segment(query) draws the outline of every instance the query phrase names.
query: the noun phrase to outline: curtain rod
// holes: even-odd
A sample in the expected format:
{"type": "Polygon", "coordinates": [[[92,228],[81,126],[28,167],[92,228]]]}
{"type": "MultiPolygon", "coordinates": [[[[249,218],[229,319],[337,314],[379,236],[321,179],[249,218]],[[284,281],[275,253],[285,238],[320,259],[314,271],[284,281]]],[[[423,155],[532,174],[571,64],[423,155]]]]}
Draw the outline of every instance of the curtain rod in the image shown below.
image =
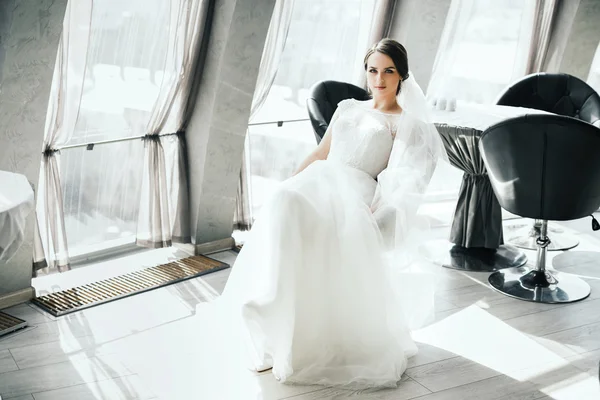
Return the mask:
{"type": "Polygon", "coordinates": [[[301,122],[306,121],[310,121],[310,119],[306,118],[304,119],[299,119],[280,121],[273,121],[265,122],[253,123],[249,123],[248,126],[268,125],[269,124],[277,124],[278,127],[280,127],[285,123],[301,122]]]}
{"type": "MultiPolygon", "coordinates": [[[[88,150],[92,150],[95,145],[114,143],[135,140],[139,140],[144,139],[148,135],[139,135],[141,136],[136,136],[124,138],[115,139],[84,143],[80,144],[68,145],[57,148],[56,150],[59,151],[66,149],[70,149],[84,147],[88,147],[88,150]]],[[[178,133],[168,133],[162,134],[156,135],[160,137],[167,136],[175,135],[178,133]]]]}
{"type": "MultiPolygon", "coordinates": [[[[122,142],[127,141],[144,139],[147,136],[145,135],[131,137],[107,140],[70,145],[63,146],[56,149],[58,151],[69,149],[77,148],[86,147],[91,151],[95,145],[100,145],[105,144],[122,142]]],[[[311,121],[307,118],[302,119],[298,119],[281,121],[270,121],[266,122],[252,123],[248,124],[249,127],[252,126],[275,124],[280,127],[285,123],[289,123],[311,121]]],[[[178,134],[176,133],[169,133],[165,134],[159,134],[158,137],[168,136],[178,134]]]]}

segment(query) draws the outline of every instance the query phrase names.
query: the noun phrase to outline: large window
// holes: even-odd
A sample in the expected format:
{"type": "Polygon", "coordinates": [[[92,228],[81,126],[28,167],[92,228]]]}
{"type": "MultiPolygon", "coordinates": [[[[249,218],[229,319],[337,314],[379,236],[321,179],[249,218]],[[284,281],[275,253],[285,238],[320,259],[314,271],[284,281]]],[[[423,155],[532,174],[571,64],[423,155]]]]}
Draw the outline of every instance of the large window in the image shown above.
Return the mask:
{"type": "Polygon", "coordinates": [[[307,119],[306,100],[310,87],[319,80],[331,79],[355,83],[362,72],[362,58],[369,45],[367,42],[374,8],[375,0],[295,0],[290,28],[279,68],[273,85],[263,106],[251,122],[248,136],[250,176],[251,205],[255,215],[266,197],[280,181],[288,178],[316,145],[315,137],[311,126],[307,119]],[[284,121],[283,127],[264,122],[284,121]]]}
{"type": "Polygon", "coordinates": [[[152,109],[157,99],[163,78],[169,44],[170,16],[171,2],[162,0],[105,0],[94,2],[86,67],[84,89],[75,130],[61,153],[61,184],[63,188],[66,232],[71,257],[116,246],[133,244],[135,240],[139,203],[144,144],[141,140],[125,141],[85,146],[89,143],[124,139],[147,134],[146,129],[152,109]],[[76,144],[83,147],[68,148],[76,144]]]}
{"type": "Polygon", "coordinates": [[[95,146],[92,152],[83,147],[64,150],[61,160],[61,181],[63,188],[63,207],[65,218],[65,226],[71,257],[129,244],[135,243],[139,203],[143,157],[143,145],[138,141],[126,141],[95,146]]]}
{"type": "Polygon", "coordinates": [[[529,55],[535,8],[535,0],[453,0],[451,5],[438,51],[431,80],[428,89],[428,97],[438,97],[455,98],[460,101],[478,103],[492,103],[501,91],[512,82],[526,73],[527,59],[529,55]]]}

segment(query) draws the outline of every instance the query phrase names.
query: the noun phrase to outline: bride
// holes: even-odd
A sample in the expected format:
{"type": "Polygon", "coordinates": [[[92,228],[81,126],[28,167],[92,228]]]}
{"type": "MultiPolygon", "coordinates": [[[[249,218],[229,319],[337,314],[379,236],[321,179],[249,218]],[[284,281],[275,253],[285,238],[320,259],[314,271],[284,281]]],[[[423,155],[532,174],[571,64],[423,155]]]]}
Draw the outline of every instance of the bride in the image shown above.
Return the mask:
{"type": "Polygon", "coordinates": [[[283,182],[263,208],[235,264],[220,301],[226,303],[239,321],[239,332],[245,336],[255,370],[270,369],[280,382],[365,387],[396,386],[407,366],[407,359],[418,351],[410,335],[410,329],[422,324],[431,312],[433,304],[432,289],[416,270],[420,260],[416,251],[419,235],[417,211],[438,159],[445,156],[442,143],[433,125],[426,119],[427,108],[422,92],[409,72],[406,49],[396,41],[385,38],[373,46],[365,56],[364,64],[372,99],[368,101],[345,100],[340,102],[321,143],[307,158],[293,177],[283,182]]]}

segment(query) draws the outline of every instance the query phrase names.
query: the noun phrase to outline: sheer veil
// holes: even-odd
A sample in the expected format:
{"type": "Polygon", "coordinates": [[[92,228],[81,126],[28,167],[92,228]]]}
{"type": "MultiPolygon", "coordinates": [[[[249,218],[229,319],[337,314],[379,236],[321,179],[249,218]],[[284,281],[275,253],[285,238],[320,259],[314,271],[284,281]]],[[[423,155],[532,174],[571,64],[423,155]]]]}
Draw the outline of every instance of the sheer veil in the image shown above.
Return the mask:
{"type": "Polygon", "coordinates": [[[384,258],[389,262],[390,279],[405,282],[397,295],[402,296],[402,303],[410,305],[404,309],[412,329],[425,324],[433,312],[434,279],[421,267],[427,264],[419,252],[420,245],[431,236],[431,231],[427,220],[419,215],[419,210],[423,204],[429,183],[440,162],[449,161],[441,138],[434,124],[430,110],[424,95],[413,74],[409,71],[409,77],[403,81],[397,100],[404,113],[400,120],[387,168],[377,176],[377,187],[371,208],[380,230],[385,248],[384,258]]]}
{"type": "Polygon", "coordinates": [[[409,71],[408,78],[403,81],[401,85],[401,90],[397,97],[398,104],[405,110],[410,112],[425,122],[432,123],[431,113],[424,94],[421,88],[417,82],[412,71],[409,71]]]}
{"type": "Polygon", "coordinates": [[[409,77],[402,83],[401,90],[397,98],[398,103],[402,108],[405,111],[421,122],[424,131],[423,138],[427,147],[431,152],[431,157],[435,159],[441,159],[447,162],[448,158],[446,151],[441,138],[434,124],[431,108],[427,102],[426,98],[421,88],[417,82],[412,71],[409,71],[409,77]]]}

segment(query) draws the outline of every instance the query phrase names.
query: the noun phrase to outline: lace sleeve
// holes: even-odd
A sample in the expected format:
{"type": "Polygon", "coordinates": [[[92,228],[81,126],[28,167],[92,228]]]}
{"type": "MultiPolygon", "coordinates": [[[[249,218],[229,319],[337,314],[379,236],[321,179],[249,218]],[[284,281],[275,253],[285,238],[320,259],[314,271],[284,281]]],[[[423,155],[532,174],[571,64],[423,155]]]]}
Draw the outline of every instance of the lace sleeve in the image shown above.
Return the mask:
{"type": "Polygon", "coordinates": [[[346,110],[350,108],[353,103],[352,104],[353,99],[346,99],[339,102],[337,107],[329,123],[325,133],[323,137],[324,139],[327,135],[331,135],[332,130],[333,132],[333,127],[337,121],[340,115],[344,113],[346,110]]]}

